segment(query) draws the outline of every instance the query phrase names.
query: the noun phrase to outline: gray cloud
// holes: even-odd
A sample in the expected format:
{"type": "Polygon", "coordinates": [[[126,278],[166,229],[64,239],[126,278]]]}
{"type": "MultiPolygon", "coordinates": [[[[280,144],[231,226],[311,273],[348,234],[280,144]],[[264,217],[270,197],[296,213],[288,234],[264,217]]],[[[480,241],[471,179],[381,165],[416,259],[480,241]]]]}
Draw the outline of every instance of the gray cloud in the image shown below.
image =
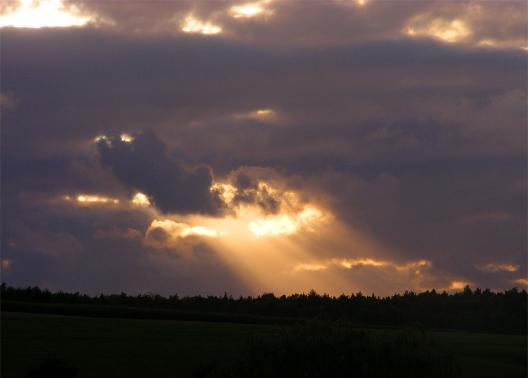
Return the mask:
{"type": "Polygon", "coordinates": [[[102,164],[110,168],[117,178],[128,187],[145,193],[151,197],[156,207],[167,213],[196,213],[217,215],[222,212],[224,205],[218,194],[210,189],[214,180],[210,168],[204,166],[190,167],[168,157],[164,143],[151,132],[138,134],[131,142],[122,141],[118,136],[109,136],[101,140],[97,144],[102,164]]]}

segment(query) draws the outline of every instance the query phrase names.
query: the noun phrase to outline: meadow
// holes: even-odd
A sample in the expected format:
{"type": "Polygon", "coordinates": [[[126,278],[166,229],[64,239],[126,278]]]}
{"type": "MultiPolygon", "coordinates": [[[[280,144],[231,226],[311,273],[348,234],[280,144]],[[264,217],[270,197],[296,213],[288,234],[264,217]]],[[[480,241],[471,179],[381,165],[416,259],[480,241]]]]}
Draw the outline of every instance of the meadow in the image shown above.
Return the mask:
{"type": "MultiPolygon", "coordinates": [[[[294,327],[285,325],[267,325],[196,321],[145,319],[102,318],[9,312],[2,311],[2,378],[26,377],[30,371],[42,361],[56,359],[76,369],[79,377],[194,377],[204,366],[238,358],[249,340],[265,335],[272,335],[279,328],[284,329],[294,327]]],[[[483,378],[503,378],[526,377],[526,362],[527,344],[525,336],[443,331],[427,331],[428,336],[443,350],[451,356],[456,370],[453,376],[483,378]]],[[[392,337],[400,330],[394,329],[369,329],[364,332],[382,339],[392,337]]]]}

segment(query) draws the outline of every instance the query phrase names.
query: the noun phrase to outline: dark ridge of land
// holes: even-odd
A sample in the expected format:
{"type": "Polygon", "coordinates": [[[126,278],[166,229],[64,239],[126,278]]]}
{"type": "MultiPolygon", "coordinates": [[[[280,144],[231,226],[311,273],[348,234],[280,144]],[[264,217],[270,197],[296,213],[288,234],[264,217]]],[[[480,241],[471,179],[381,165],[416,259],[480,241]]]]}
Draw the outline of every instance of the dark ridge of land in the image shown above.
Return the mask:
{"type": "Polygon", "coordinates": [[[198,321],[224,323],[251,324],[271,325],[292,324],[297,323],[300,319],[289,317],[282,317],[250,314],[205,312],[166,309],[162,308],[133,307],[122,305],[73,304],[63,303],[44,303],[1,300],[1,310],[5,312],[9,312],[62,315],[107,318],[138,319],[173,320],[190,321],[198,321]]]}
{"type": "Polygon", "coordinates": [[[277,297],[270,292],[256,297],[206,296],[180,297],[176,295],[165,297],[153,294],[132,296],[125,293],[93,296],[77,293],[52,292],[35,287],[15,288],[2,283],[0,292],[2,311],[10,311],[103,317],[187,320],[263,324],[290,324],[311,319],[330,320],[343,320],[358,325],[377,328],[410,326],[429,329],[449,329],[488,333],[525,335],[527,331],[528,297],[526,290],[520,291],[516,288],[499,292],[478,289],[472,290],[468,287],[458,293],[427,291],[421,293],[407,292],[388,297],[366,296],[360,293],[335,297],[317,294],[313,289],[309,294],[299,294],[277,297]]]}

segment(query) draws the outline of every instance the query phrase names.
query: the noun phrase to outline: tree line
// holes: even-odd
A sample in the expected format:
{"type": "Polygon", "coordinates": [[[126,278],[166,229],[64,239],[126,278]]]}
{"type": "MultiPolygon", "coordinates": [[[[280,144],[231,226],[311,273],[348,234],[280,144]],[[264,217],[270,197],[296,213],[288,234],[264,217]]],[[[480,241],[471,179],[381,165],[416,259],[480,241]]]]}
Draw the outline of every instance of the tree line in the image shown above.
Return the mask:
{"type": "Polygon", "coordinates": [[[346,320],[362,326],[385,326],[394,327],[409,326],[429,328],[466,330],[493,333],[526,334],[527,328],[527,291],[514,288],[498,292],[478,288],[473,290],[468,286],[463,291],[454,293],[440,292],[433,290],[417,293],[411,291],[384,297],[372,295],[364,295],[360,292],[348,295],[332,296],[311,291],[307,293],[277,296],[272,293],[267,293],[257,296],[242,296],[235,298],[226,293],[222,296],[163,296],[156,294],[129,295],[125,293],[93,296],[79,293],[55,292],[37,287],[15,288],[2,283],[0,292],[3,308],[7,303],[20,302],[58,304],[90,305],[165,310],[184,311],[198,313],[218,313],[236,315],[253,315],[297,319],[346,320]]]}

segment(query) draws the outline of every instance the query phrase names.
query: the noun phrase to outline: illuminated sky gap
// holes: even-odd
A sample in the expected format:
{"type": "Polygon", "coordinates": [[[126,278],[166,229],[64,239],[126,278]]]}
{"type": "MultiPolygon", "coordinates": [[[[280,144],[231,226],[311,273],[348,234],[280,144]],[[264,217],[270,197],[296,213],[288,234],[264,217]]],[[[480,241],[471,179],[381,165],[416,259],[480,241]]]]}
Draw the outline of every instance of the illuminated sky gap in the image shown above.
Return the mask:
{"type": "Polygon", "coordinates": [[[218,25],[200,20],[189,14],[184,20],[182,24],[181,30],[186,33],[197,34],[209,35],[213,35],[218,34],[222,32],[222,28],[218,25]]]}
{"type": "Polygon", "coordinates": [[[17,6],[10,8],[8,12],[0,16],[0,28],[9,26],[13,27],[24,28],[61,27],[83,26],[92,21],[91,16],[81,15],[78,9],[73,5],[66,7],[61,0],[21,0],[17,6]]]}
{"type": "Polygon", "coordinates": [[[229,12],[232,17],[238,19],[248,19],[258,17],[267,16],[271,16],[273,13],[273,11],[265,7],[271,2],[269,1],[264,1],[234,5],[231,7],[229,12]]]}

